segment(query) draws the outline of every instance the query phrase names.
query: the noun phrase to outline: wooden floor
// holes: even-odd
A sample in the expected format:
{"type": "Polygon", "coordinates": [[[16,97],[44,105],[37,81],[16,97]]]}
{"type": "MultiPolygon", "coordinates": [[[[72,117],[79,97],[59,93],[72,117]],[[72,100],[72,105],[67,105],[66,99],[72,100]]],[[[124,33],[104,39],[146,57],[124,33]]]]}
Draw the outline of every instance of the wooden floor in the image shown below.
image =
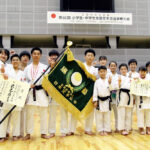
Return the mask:
{"type": "MultiPolygon", "coordinates": [[[[133,122],[134,120],[133,127],[133,133],[130,135],[125,137],[119,134],[113,133],[112,135],[106,136],[102,136],[98,135],[90,136],[84,134],[83,129],[83,125],[82,123],[78,123],[76,135],[64,138],[60,137],[59,129],[59,125],[60,119],[59,111],[58,109],[57,126],[57,133],[56,137],[49,139],[50,140],[41,139],[39,133],[39,122],[38,112],[36,112],[35,117],[35,127],[34,134],[31,139],[32,140],[26,141],[21,141],[21,140],[13,142],[11,138],[7,141],[3,143],[0,143],[0,150],[150,150],[150,136],[146,135],[139,135],[137,131],[137,125],[136,121],[137,121],[135,113],[134,112],[133,122]]],[[[96,128],[94,124],[93,131],[96,132],[96,128]]],[[[112,121],[114,123],[113,116],[112,117],[112,121]]],[[[115,125],[112,122],[112,127],[115,125]]]]}

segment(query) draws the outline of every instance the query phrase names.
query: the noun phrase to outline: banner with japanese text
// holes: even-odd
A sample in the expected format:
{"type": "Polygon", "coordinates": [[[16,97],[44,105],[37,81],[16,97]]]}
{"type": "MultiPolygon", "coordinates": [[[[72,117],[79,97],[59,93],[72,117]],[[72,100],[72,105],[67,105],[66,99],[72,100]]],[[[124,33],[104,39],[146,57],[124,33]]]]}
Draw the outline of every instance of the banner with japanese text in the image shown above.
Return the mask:
{"type": "Polygon", "coordinates": [[[132,25],[132,13],[104,13],[86,12],[66,12],[52,11],[48,11],[47,14],[47,23],[52,24],[108,24],[125,25],[132,25]]]}

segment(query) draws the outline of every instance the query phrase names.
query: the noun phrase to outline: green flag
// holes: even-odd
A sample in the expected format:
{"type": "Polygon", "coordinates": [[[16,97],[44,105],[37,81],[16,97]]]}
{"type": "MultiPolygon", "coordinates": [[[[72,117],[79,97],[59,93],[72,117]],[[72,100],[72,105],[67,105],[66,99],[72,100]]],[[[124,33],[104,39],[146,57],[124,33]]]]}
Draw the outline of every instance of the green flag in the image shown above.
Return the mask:
{"type": "Polygon", "coordinates": [[[57,64],[50,73],[43,78],[42,85],[43,87],[53,99],[57,102],[74,116],[78,120],[86,118],[87,115],[91,112],[93,108],[92,99],[94,83],[96,79],[96,77],[89,73],[88,72],[85,67],[83,63],[78,60],[75,60],[72,53],[69,48],[67,49],[57,64]]]}

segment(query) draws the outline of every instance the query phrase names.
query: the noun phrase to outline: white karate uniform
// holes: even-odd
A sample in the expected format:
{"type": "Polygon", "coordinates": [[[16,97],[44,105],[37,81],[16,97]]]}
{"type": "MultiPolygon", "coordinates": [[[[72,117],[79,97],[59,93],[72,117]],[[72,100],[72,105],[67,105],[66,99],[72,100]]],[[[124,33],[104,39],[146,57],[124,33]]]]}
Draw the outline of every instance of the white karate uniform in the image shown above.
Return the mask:
{"type": "Polygon", "coordinates": [[[105,97],[110,96],[110,90],[111,88],[108,82],[108,78],[107,78],[104,80],[100,78],[95,82],[94,87],[93,98],[93,102],[98,101],[99,105],[99,110],[96,110],[95,113],[96,123],[96,127],[98,132],[104,131],[109,132],[111,131],[111,114],[109,106],[109,103],[110,99],[104,101],[100,100],[98,100],[98,96],[101,97],[105,97]]]}
{"type": "MultiPolygon", "coordinates": [[[[140,96],[136,96],[137,104],[136,102],[137,106],[137,119],[138,127],[140,128],[144,128],[146,125],[146,127],[150,127],[150,97],[142,96],[142,100],[143,102],[141,105],[140,100],[140,96]]],[[[142,80],[149,80],[149,78],[142,79],[140,78],[142,80]]]]}
{"type": "MultiPolygon", "coordinates": [[[[8,129],[6,129],[10,127],[10,121],[12,121],[13,130],[12,131],[12,135],[15,136],[20,136],[20,119],[21,109],[20,107],[16,107],[13,111],[0,126],[0,137],[3,138],[1,137],[6,137],[6,133],[8,129]]],[[[9,76],[8,77],[12,78],[16,80],[22,81],[24,79],[24,75],[22,71],[18,70],[17,74],[14,69],[13,70],[13,66],[12,68],[6,67],[5,73],[9,76]]],[[[2,108],[1,109],[0,118],[2,119],[9,111],[13,106],[13,105],[5,103],[4,103],[2,108]]]]}
{"type": "MultiPolygon", "coordinates": [[[[26,128],[26,107],[24,106],[21,111],[21,118],[20,122],[21,120],[20,125],[20,134],[23,138],[24,137],[24,133],[26,128]]],[[[25,77],[24,80],[25,82],[25,77]]]]}
{"type": "MultiPolygon", "coordinates": [[[[0,60],[0,69],[2,64],[3,66],[4,64],[5,71],[6,69],[7,67],[7,71],[8,70],[12,68],[12,64],[4,63],[0,60]]],[[[7,133],[9,133],[10,127],[10,117],[8,117],[8,122],[7,133]]],[[[1,106],[0,109],[1,111],[1,106]]],[[[11,115],[11,114],[10,113],[10,115],[11,115]]]]}
{"type": "MultiPolygon", "coordinates": [[[[129,97],[127,93],[122,91],[120,94],[120,102],[119,100],[119,96],[117,96],[118,98],[118,130],[125,130],[130,131],[131,129],[131,123],[132,119],[131,121],[132,115],[133,102],[133,98],[130,94],[130,93],[129,91],[130,99],[130,103],[128,106],[129,97]]],[[[125,89],[130,90],[131,80],[129,77],[125,76],[121,76],[121,85],[120,89],[125,89]]]]}
{"type": "Polygon", "coordinates": [[[117,93],[119,88],[118,83],[118,79],[119,75],[117,73],[113,74],[111,72],[107,74],[108,79],[110,77],[112,77],[111,87],[112,89],[112,94],[114,91],[114,94],[112,95],[111,96],[112,100],[111,104],[111,108],[113,109],[115,121],[115,129],[118,129],[117,124],[118,126],[118,119],[117,104],[117,93]],[[115,97],[112,96],[114,95],[115,97]]]}
{"type": "Polygon", "coordinates": [[[48,127],[48,131],[51,135],[51,133],[56,133],[56,117],[58,105],[54,100],[53,101],[51,97],[50,99],[49,110],[49,120],[48,127]]]}
{"type": "MultiPolygon", "coordinates": [[[[89,114],[85,120],[85,131],[89,132],[92,131],[92,127],[94,118],[94,108],[93,111],[89,114]]],[[[85,61],[84,65],[88,72],[92,74],[97,77],[98,77],[98,69],[92,66],[88,66],[85,61]]],[[[75,132],[76,127],[77,123],[77,121],[71,114],[71,119],[69,125],[69,132],[75,132]]]]}
{"type": "MultiPolygon", "coordinates": [[[[33,89],[31,89],[28,95],[27,101],[26,104],[26,132],[27,134],[31,134],[33,133],[34,125],[34,113],[37,108],[39,109],[40,117],[40,133],[43,134],[47,134],[47,120],[48,102],[48,97],[43,89],[39,90],[36,90],[36,101],[34,101],[33,96],[33,89]]],[[[32,63],[26,67],[24,71],[25,77],[27,82],[31,84],[32,84],[39,78],[42,73],[46,70],[47,66],[41,63],[38,64],[38,65],[34,79],[32,79],[32,73],[33,65],[32,63]]],[[[37,85],[41,85],[42,81],[42,77],[36,84],[37,85]]]]}
{"type": "MultiPolygon", "coordinates": [[[[139,73],[137,72],[132,72],[131,77],[132,79],[137,78],[139,78],[139,73]]],[[[130,70],[127,74],[128,78],[129,76],[129,75],[131,71],[130,70]]]]}

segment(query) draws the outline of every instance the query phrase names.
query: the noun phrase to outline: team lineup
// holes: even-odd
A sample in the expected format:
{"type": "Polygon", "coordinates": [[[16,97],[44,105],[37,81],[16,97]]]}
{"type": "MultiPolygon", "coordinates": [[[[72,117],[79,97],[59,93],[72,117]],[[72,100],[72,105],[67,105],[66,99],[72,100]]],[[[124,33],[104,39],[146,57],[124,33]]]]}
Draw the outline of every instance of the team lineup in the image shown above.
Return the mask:
{"type": "MultiPolygon", "coordinates": [[[[94,107],[90,113],[85,120],[84,133],[90,135],[96,134],[92,132],[92,128],[95,117],[97,133],[102,136],[112,134],[111,123],[111,110],[114,114],[115,124],[115,132],[123,135],[127,135],[132,133],[132,120],[133,110],[136,106],[137,122],[137,126],[140,134],[142,135],[146,134],[150,135],[150,97],[134,95],[130,93],[131,82],[134,80],[150,80],[150,62],[147,62],[145,66],[138,67],[138,72],[136,72],[138,63],[136,59],[129,60],[128,64],[123,63],[118,66],[117,62],[113,60],[109,62],[107,67],[107,56],[100,56],[98,63],[94,62],[96,54],[93,49],[86,49],[84,55],[85,60],[84,65],[86,69],[90,74],[94,75],[97,79],[95,82],[93,90],[93,98],[92,102],[94,107]],[[119,73],[116,71],[119,70],[119,73]]],[[[40,130],[41,138],[48,139],[54,137],[56,132],[56,112],[59,105],[56,101],[52,99],[42,87],[42,77],[34,86],[34,83],[39,77],[46,69],[47,65],[40,63],[40,59],[42,55],[42,49],[36,47],[31,50],[31,55],[28,51],[23,51],[19,54],[12,54],[6,49],[0,49],[0,69],[1,75],[6,81],[9,77],[20,81],[30,83],[30,89],[27,99],[23,108],[17,106],[14,110],[5,120],[0,126],[0,142],[3,142],[9,138],[10,132],[10,126],[12,125],[12,137],[14,141],[21,139],[24,140],[28,140],[30,139],[34,129],[34,117],[35,109],[39,109],[40,123],[40,130]],[[11,64],[6,63],[10,58],[11,64]],[[31,58],[31,62],[28,66],[28,64],[31,58]]],[[[68,126],[68,111],[61,107],[60,108],[60,116],[61,114],[60,128],[61,136],[64,137],[74,135],[78,121],[71,114],[71,119],[68,126]]],[[[59,56],[59,52],[55,50],[51,50],[48,55],[48,64],[50,65],[50,69],[44,74],[48,74],[55,65],[59,56]]],[[[7,113],[11,109],[12,105],[5,103],[0,102],[0,121],[7,113]]]]}

